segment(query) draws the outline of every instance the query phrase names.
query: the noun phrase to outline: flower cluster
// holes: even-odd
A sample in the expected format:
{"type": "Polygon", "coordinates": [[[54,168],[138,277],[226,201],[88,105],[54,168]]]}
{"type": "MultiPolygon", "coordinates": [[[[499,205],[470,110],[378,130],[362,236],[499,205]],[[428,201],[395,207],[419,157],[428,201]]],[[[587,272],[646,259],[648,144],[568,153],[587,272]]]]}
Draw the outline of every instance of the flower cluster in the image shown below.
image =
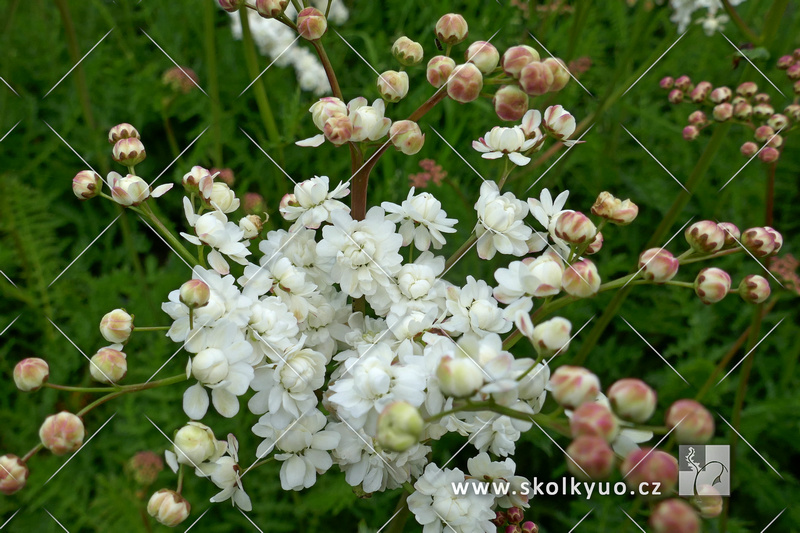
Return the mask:
{"type": "MultiPolygon", "coordinates": [[[[729,17],[724,12],[724,6],[722,0],[670,0],[669,4],[673,11],[670,20],[678,26],[678,32],[681,33],[685,32],[693,20],[693,16],[695,12],[705,10],[705,15],[693,22],[701,25],[705,33],[710,36],[723,29],[725,23],[729,21],[729,17]]],[[[744,0],[730,0],[730,6],[736,6],[744,2],[744,0]]]]}

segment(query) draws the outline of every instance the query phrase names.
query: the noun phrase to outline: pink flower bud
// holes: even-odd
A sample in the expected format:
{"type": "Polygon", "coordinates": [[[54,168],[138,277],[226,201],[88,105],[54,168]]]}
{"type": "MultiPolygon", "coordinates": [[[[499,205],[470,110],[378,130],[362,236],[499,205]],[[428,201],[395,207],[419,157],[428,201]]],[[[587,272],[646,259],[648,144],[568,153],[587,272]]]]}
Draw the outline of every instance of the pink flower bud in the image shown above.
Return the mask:
{"type": "Polygon", "coordinates": [[[441,360],[436,372],[441,391],[446,395],[458,398],[472,396],[484,383],[483,372],[478,363],[467,356],[459,357],[444,356],[441,360]]]}
{"type": "Polygon", "coordinates": [[[794,58],[800,60],[800,49],[795,49],[792,54],[794,58]]]}
{"type": "Polygon", "coordinates": [[[595,401],[600,390],[600,383],[598,377],[585,368],[576,366],[565,365],[558,368],[551,376],[550,383],[553,397],[557,403],[567,408],[574,409],[585,403],[595,401]]]}
{"type": "Polygon", "coordinates": [[[591,435],[601,437],[607,442],[612,442],[617,436],[619,432],[619,424],[616,417],[607,407],[599,403],[593,402],[587,402],[578,407],[573,413],[570,419],[570,428],[572,437],[576,438],[581,435],[591,435]]]}
{"type": "Polygon", "coordinates": [[[696,126],[690,125],[683,128],[682,133],[683,139],[690,142],[695,140],[698,138],[700,131],[696,126]]]}
{"type": "Polygon", "coordinates": [[[470,45],[465,53],[465,57],[466,61],[475,64],[483,74],[489,74],[494,71],[498,64],[500,59],[498,50],[490,43],[486,41],[476,41],[470,45]]]}
{"type": "Polygon", "coordinates": [[[657,401],[655,391],[640,379],[626,378],[617,381],[608,389],[607,396],[614,412],[623,419],[638,423],[643,423],[649,419],[655,410],[657,401]]]}
{"type": "Polygon", "coordinates": [[[538,527],[534,522],[530,521],[526,521],[521,524],[522,533],[539,533],[539,529],[538,527]]]}
{"type": "Polygon", "coordinates": [[[770,255],[774,252],[775,245],[774,236],[765,228],[759,226],[754,228],[750,228],[744,231],[740,242],[743,247],[757,257],[765,257],[770,255]]]}
{"type": "Polygon", "coordinates": [[[376,438],[381,447],[396,452],[402,452],[419,443],[425,423],[418,409],[405,401],[396,401],[385,407],[378,417],[376,438]]]}
{"type": "Polygon", "coordinates": [[[337,146],[341,145],[347,142],[351,139],[353,132],[353,125],[351,119],[345,115],[335,115],[329,118],[328,118],[323,127],[323,133],[326,139],[337,146]]]}
{"type": "Polygon", "coordinates": [[[712,416],[706,408],[694,400],[688,399],[682,399],[673,403],[667,411],[665,420],[668,428],[674,428],[673,434],[679,443],[692,444],[703,444],[709,441],[714,433],[714,421],[712,416]]]}
{"type": "Polygon", "coordinates": [[[231,12],[236,12],[245,4],[245,0],[218,0],[220,7],[226,11],[231,12]]]}
{"type": "Polygon", "coordinates": [[[42,387],[49,377],[49,366],[45,360],[38,358],[26,358],[17,363],[13,372],[13,378],[18,389],[26,392],[35,391],[42,387]]]}
{"type": "Polygon", "coordinates": [[[119,164],[130,167],[140,163],[146,158],[146,154],[145,147],[139,139],[134,137],[130,137],[121,139],[115,143],[112,152],[112,158],[119,164]]]}
{"type": "Polygon", "coordinates": [[[767,300],[771,293],[769,282],[763,277],[759,275],[748,275],[743,279],[738,288],[738,292],[744,301],[749,303],[758,304],[767,300]]]}
{"type": "Polygon", "coordinates": [[[598,436],[582,435],[573,441],[566,449],[567,459],[567,470],[577,478],[584,480],[597,480],[607,478],[611,473],[614,463],[614,453],[605,440],[598,436]]]}
{"type": "Polygon", "coordinates": [[[758,92],[758,87],[756,83],[752,82],[744,82],[737,87],[736,92],[739,95],[748,98],[752,97],[758,92]]]}
{"type": "Polygon", "coordinates": [[[796,121],[800,121],[800,104],[790,104],[783,110],[792,120],[796,121]]]}
{"type": "Polygon", "coordinates": [[[713,103],[718,104],[725,102],[729,102],[732,98],[733,94],[730,88],[722,86],[724,87],[719,87],[712,90],[709,97],[713,103]]]}
{"type": "Polygon", "coordinates": [[[517,524],[512,524],[508,525],[504,528],[503,533],[521,533],[522,531],[519,525],[517,524]]]}
{"type": "Polygon", "coordinates": [[[436,36],[440,42],[445,45],[455,45],[464,41],[468,35],[468,26],[466,21],[462,15],[453,13],[442,16],[437,22],[435,28],[435,32],[436,36]]]}
{"type": "Polygon", "coordinates": [[[761,142],[766,142],[770,137],[774,135],[775,132],[773,128],[768,125],[763,125],[756,128],[754,133],[754,137],[756,141],[761,142]]]}
{"type": "Polygon", "coordinates": [[[667,495],[674,489],[678,481],[678,462],[673,456],[663,451],[650,448],[641,448],[628,453],[620,466],[620,470],[629,488],[636,490],[644,483],[651,485],[655,483],[661,483],[660,494],[667,495]]]}
{"type": "Polygon", "coordinates": [[[664,283],[672,279],[678,271],[679,267],[679,261],[669,251],[659,248],[652,248],[643,252],[639,258],[639,267],[642,271],[644,278],[658,284],[664,283]]]}
{"type": "Polygon", "coordinates": [[[738,246],[738,242],[741,236],[741,233],[739,229],[735,224],[728,222],[720,222],[717,226],[723,230],[725,235],[725,239],[723,249],[728,249],[733,247],[738,246]]]}
{"type": "Polygon", "coordinates": [[[424,144],[424,134],[422,134],[419,126],[416,122],[408,120],[401,120],[393,123],[389,131],[390,138],[396,149],[407,155],[412,155],[418,153],[424,144]]]}
{"type": "Polygon", "coordinates": [[[553,74],[553,81],[549,87],[550,92],[557,92],[563,89],[567,85],[571,78],[568,68],[561,59],[551,57],[544,60],[543,64],[551,70],[553,74]]]}
{"type": "Polygon", "coordinates": [[[660,87],[663,89],[668,90],[673,88],[675,81],[673,77],[668,76],[663,78],[662,78],[659,83],[660,87]]]}
{"type": "Polygon", "coordinates": [[[517,524],[521,523],[524,519],[524,514],[523,510],[518,507],[510,507],[506,512],[507,520],[512,524],[517,524]]]}
{"type": "Polygon", "coordinates": [[[673,89],[668,95],[668,101],[672,104],[678,104],[682,102],[684,98],[684,94],[681,90],[677,89],[673,89]]]}
{"type": "Polygon", "coordinates": [[[517,86],[506,85],[501,87],[495,94],[493,98],[493,103],[496,113],[500,119],[508,121],[520,121],[528,109],[528,96],[517,86]]]}
{"type": "Polygon", "coordinates": [[[674,83],[676,88],[682,91],[689,91],[693,88],[693,84],[691,79],[688,76],[684,75],[677,78],[674,83]]]}
{"type": "Polygon", "coordinates": [[[576,125],[575,118],[560,105],[554,105],[547,108],[543,113],[541,126],[544,132],[552,136],[558,140],[562,140],[569,139],[576,129],[576,125]]]}
{"type": "Polygon", "coordinates": [[[25,487],[29,474],[29,470],[27,466],[18,456],[11,454],[0,456],[0,492],[7,496],[16,493],[25,487]]]}
{"type": "Polygon", "coordinates": [[[795,62],[795,58],[791,55],[784,55],[779,58],[776,64],[777,68],[785,70],[792,66],[795,62]]]}
{"type": "Polygon", "coordinates": [[[751,105],[747,102],[739,102],[734,104],[733,111],[733,116],[740,120],[748,120],[752,115],[753,109],[751,105]]]}
{"type": "Polygon", "coordinates": [[[711,253],[721,249],[725,241],[725,232],[714,221],[705,220],[693,224],[685,230],[685,237],[688,243],[695,251],[703,253],[711,253]]]}
{"type": "Polygon", "coordinates": [[[655,533],[699,533],[701,530],[700,520],[692,506],[680,499],[670,499],[658,504],[651,515],[649,523],[655,533]]]}
{"type": "Polygon", "coordinates": [[[412,66],[421,62],[424,54],[422,46],[420,43],[416,42],[405,36],[402,36],[396,40],[392,47],[392,54],[403,66],[412,66]]]}
{"type": "Polygon", "coordinates": [[[763,227],[768,231],[773,238],[774,246],[772,253],[775,254],[782,248],[783,244],[783,239],[782,234],[777,231],[773,228],[768,226],[763,227]]]}
{"type": "Polygon", "coordinates": [[[730,119],[733,115],[733,105],[727,102],[723,102],[715,106],[712,113],[714,120],[718,122],[724,122],[730,119]]]}
{"type": "Polygon", "coordinates": [[[759,149],[758,145],[753,142],[749,141],[742,144],[740,151],[745,157],[750,158],[754,156],[758,153],[759,149]]]}
{"type": "Polygon", "coordinates": [[[108,135],[108,140],[111,145],[116,144],[120,139],[131,138],[140,139],[140,135],[137,129],[129,123],[121,123],[111,128],[108,135]]]}
{"type": "Polygon", "coordinates": [[[536,325],[530,338],[533,345],[538,354],[542,356],[548,357],[558,353],[563,353],[568,349],[570,340],[571,324],[568,320],[561,317],[555,317],[536,325]]]}
{"type": "Polygon", "coordinates": [[[502,57],[501,65],[505,73],[514,78],[519,78],[522,69],[527,65],[532,62],[541,60],[539,54],[536,50],[529,46],[523,45],[519,45],[508,48],[502,57]]]}
{"type": "Polygon", "coordinates": [[[409,89],[409,80],[407,72],[399,72],[392,70],[384,72],[378,76],[377,83],[377,87],[380,94],[383,99],[388,102],[397,102],[404,98],[407,94],[409,89]]]}
{"type": "Polygon", "coordinates": [[[520,73],[519,81],[521,87],[524,92],[531,96],[539,96],[548,92],[554,80],[553,71],[543,63],[539,61],[533,61],[526,65],[520,73]]]}
{"type": "Polygon", "coordinates": [[[604,238],[601,232],[598,232],[592,242],[583,252],[587,255],[591,255],[595,254],[600,251],[603,245],[604,238]]]}
{"type": "Polygon", "coordinates": [[[164,468],[164,463],[161,456],[151,451],[143,451],[135,454],[125,465],[124,469],[127,474],[134,480],[137,485],[144,486],[148,486],[154,483],[157,479],[158,475],[164,468]]]}
{"type": "Polygon", "coordinates": [[[426,74],[428,82],[435,88],[439,88],[445,84],[455,68],[456,65],[454,60],[446,56],[440,55],[434,57],[428,62],[426,74]]]}
{"type": "Polygon", "coordinates": [[[179,301],[191,309],[195,309],[203,307],[208,304],[210,297],[210,288],[205,282],[199,279],[193,279],[186,282],[180,287],[179,294],[179,301]]]}
{"type": "Polygon", "coordinates": [[[697,494],[693,499],[694,504],[696,505],[700,513],[703,518],[713,518],[719,516],[723,509],[723,500],[718,490],[710,485],[706,484],[700,486],[697,490],[697,494]]]}
{"type": "Polygon", "coordinates": [[[495,518],[489,521],[499,528],[506,524],[507,520],[505,513],[501,511],[497,510],[495,513],[495,518]]]}
{"type": "Polygon", "coordinates": [[[127,372],[127,362],[125,353],[110,347],[106,347],[101,349],[91,358],[90,367],[90,373],[95,380],[102,383],[110,384],[115,383],[124,378],[127,372]]]}
{"type": "Polygon", "coordinates": [[[708,119],[705,113],[701,109],[693,112],[689,115],[688,120],[689,124],[694,126],[701,127],[708,123],[708,119]]]}
{"type": "Polygon", "coordinates": [[[775,130],[781,130],[787,127],[789,123],[789,118],[782,114],[773,114],[767,121],[768,125],[775,130]]]}
{"type": "Polygon", "coordinates": [[[254,214],[250,214],[240,219],[238,226],[244,233],[243,237],[246,239],[255,239],[260,235],[263,230],[264,219],[254,214]]]}
{"type": "Polygon", "coordinates": [[[99,328],[102,335],[107,341],[116,344],[123,344],[128,340],[133,329],[133,317],[123,309],[115,309],[103,316],[99,328]]]}
{"type": "Polygon", "coordinates": [[[147,504],[147,513],[161,523],[169,527],[174,527],[181,523],[189,516],[191,507],[189,503],[181,495],[174,491],[167,489],[160,489],[152,495],[147,504]]]}
{"type": "Polygon", "coordinates": [[[587,259],[583,259],[567,267],[562,278],[562,288],[569,294],[581,298],[586,298],[594,296],[599,289],[601,280],[594,263],[587,259]]]}
{"type": "Polygon", "coordinates": [[[84,427],[83,423],[79,417],[66,411],[63,411],[55,415],[48,416],[40,428],[39,433],[42,444],[55,455],[62,455],[76,451],[81,447],[84,437],[84,427]]]}
{"type": "Polygon", "coordinates": [[[95,197],[101,192],[102,186],[102,178],[96,173],[89,170],[85,170],[77,173],[72,182],[72,188],[73,192],[78,199],[83,200],[89,199],[95,197]]]}
{"type": "Polygon", "coordinates": [[[711,89],[711,83],[703,81],[699,83],[690,93],[690,98],[692,102],[697,103],[703,103],[706,99],[710,93],[711,89]]]}
{"type": "Polygon", "coordinates": [[[296,24],[297,24],[297,30],[301,37],[311,41],[320,39],[325,33],[327,29],[327,20],[322,12],[313,7],[306,7],[298,13],[296,24]]]}
{"type": "Polygon", "coordinates": [[[479,69],[472,63],[466,63],[455,67],[447,81],[447,92],[449,97],[454,100],[461,103],[466,103],[474,100],[478,98],[483,87],[483,76],[479,69]]]}
{"type": "Polygon", "coordinates": [[[767,103],[757,103],[753,108],[753,117],[760,119],[766,119],[774,113],[774,107],[767,103]]]}
{"type": "Polygon", "coordinates": [[[780,156],[780,152],[775,148],[769,146],[762,149],[759,153],[759,159],[764,163],[773,163],[778,160],[780,156]]]}
{"type": "Polygon", "coordinates": [[[554,233],[557,237],[571,244],[577,245],[587,243],[593,240],[597,232],[596,226],[587,216],[580,212],[576,211],[566,211],[559,216],[556,222],[554,233]]]}
{"type": "Polygon", "coordinates": [[[768,141],[768,147],[771,147],[776,149],[780,148],[783,144],[783,137],[778,134],[774,134],[768,141]]]}
{"type": "Polygon", "coordinates": [[[786,74],[790,80],[796,80],[800,79],[800,62],[787,68],[786,74]]]}
{"type": "Polygon", "coordinates": [[[286,8],[290,0],[256,0],[255,5],[256,9],[260,16],[267,18],[274,18],[280,16],[286,8]]]}
{"type": "Polygon", "coordinates": [[[618,225],[627,225],[634,221],[638,214],[638,206],[629,199],[623,201],[605,191],[600,193],[590,211],[597,216],[607,219],[608,221],[618,225]]]}
{"type": "Polygon", "coordinates": [[[701,270],[695,280],[694,285],[696,293],[703,303],[709,304],[721,301],[731,289],[731,278],[726,272],[718,268],[712,267],[701,270]]]}

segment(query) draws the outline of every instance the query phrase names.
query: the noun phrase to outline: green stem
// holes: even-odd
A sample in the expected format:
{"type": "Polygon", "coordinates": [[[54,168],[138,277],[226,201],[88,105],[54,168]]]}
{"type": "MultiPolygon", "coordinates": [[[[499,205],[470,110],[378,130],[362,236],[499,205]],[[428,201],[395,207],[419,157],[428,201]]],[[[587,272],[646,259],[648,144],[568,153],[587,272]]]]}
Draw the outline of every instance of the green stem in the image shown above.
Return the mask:
{"type": "Polygon", "coordinates": [[[742,248],[738,247],[725,250],[711,254],[697,256],[688,259],[684,259],[680,260],[680,265],[686,265],[718,258],[730,255],[737,253],[742,252],[742,248]]]}
{"type": "Polygon", "coordinates": [[[91,108],[85,73],[83,65],[78,63],[80,61],[80,57],[75,28],[71,16],[66,0],[54,0],[59,11],[65,31],[65,36],[67,40],[67,47],[72,63],[78,65],[75,69],[75,81],[85,121],[91,130],[96,129],[96,123],[91,108]]]}
{"type": "Polygon", "coordinates": [[[212,159],[215,167],[221,168],[223,164],[221,120],[222,122],[222,111],[220,103],[218,64],[216,52],[216,34],[214,21],[217,10],[213,2],[207,0],[204,4],[203,22],[204,26],[204,47],[208,77],[209,95],[211,102],[212,126],[211,124],[213,142],[212,159]]]}
{"type": "Polygon", "coordinates": [[[334,96],[342,100],[344,99],[334,70],[327,54],[321,40],[318,39],[311,41],[323,66],[325,71],[334,96]]]}
{"type": "Polygon", "coordinates": [[[148,218],[156,227],[161,235],[165,238],[188,263],[197,266],[199,261],[190,253],[180,241],[160,220],[155,214],[147,203],[142,203],[139,208],[128,207],[143,216],[148,218]]]}
{"type": "Polygon", "coordinates": [[[477,240],[476,236],[473,232],[470,236],[454,254],[450,256],[446,262],[444,271],[446,271],[456,263],[460,258],[464,256],[467,252],[474,244],[477,240]]]}
{"type": "Polygon", "coordinates": [[[762,46],[767,47],[777,35],[778,28],[786,15],[788,0],[774,0],[770,8],[765,17],[764,25],[762,30],[761,41],[762,46]]]}
{"type": "Polygon", "coordinates": [[[401,493],[392,516],[390,528],[387,531],[387,533],[401,533],[404,531],[407,520],[411,513],[407,503],[407,499],[409,495],[414,492],[412,487],[411,493],[410,493],[404,485],[404,489],[401,493]]]}
{"type": "Polygon", "coordinates": [[[120,387],[116,390],[105,395],[97,399],[78,412],[77,416],[81,417],[97,407],[117,397],[133,392],[137,392],[150,389],[182,382],[187,380],[186,374],[182,373],[172,377],[150,382],[127,386],[120,387]]]}
{"type": "Polygon", "coordinates": [[[181,494],[183,488],[185,472],[184,468],[184,464],[180,464],[179,466],[178,479],[176,491],[179,494],[181,494]]]}
{"type": "Polygon", "coordinates": [[[32,457],[41,450],[43,449],[43,445],[41,442],[35,446],[21,458],[21,462],[26,463],[32,457]]]}
{"type": "Polygon", "coordinates": [[[726,12],[734,23],[751,43],[758,43],[761,39],[747,24],[731,4],[729,0],[721,0],[726,12]]]}

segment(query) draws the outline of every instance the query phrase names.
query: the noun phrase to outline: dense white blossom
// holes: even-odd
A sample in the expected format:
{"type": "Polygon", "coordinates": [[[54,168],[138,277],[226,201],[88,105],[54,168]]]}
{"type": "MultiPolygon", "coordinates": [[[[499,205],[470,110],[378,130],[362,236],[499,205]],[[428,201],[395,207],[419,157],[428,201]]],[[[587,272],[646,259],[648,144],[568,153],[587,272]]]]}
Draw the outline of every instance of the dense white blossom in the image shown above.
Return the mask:
{"type": "Polygon", "coordinates": [[[519,200],[510,192],[506,192],[502,196],[496,183],[487,180],[481,185],[479,201],[474,205],[479,219],[475,228],[478,254],[483,259],[492,259],[497,252],[508,255],[522,256],[529,252],[528,240],[531,236],[533,230],[523,221],[529,210],[524,201],[519,200]]]}
{"type": "Polygon", "coordinates": [[[331,222],[331,213],[336,210],[344,210],[349,212],[349,207],[337,199],[346,197],[349,193],[346,183],[341,182],[334,190],[330,192],[329,178],[325,176],[319,176],[299,183],[295,186],[293,195],[281,204],[280,212],[286,220],[296,221],[292,228],[292,232],[302,227],[317,229],[324,222],[331,222]]]}
{"type": "Polygon", "coordinates": [[[415,188],[411,187],[407,199],[399,205],[384,201],[381,205],[388,214],[386,219],[400,224],[398,232],[403,236],[403,247],[413,243],[418,250],[427,251],[432,244],[435,249],[440,249],[446,242],[445,238],[441,233],[454,233],[457,220],[448,218],[439,201],[431,193],[425,192],[415,195],[415,188]]]}

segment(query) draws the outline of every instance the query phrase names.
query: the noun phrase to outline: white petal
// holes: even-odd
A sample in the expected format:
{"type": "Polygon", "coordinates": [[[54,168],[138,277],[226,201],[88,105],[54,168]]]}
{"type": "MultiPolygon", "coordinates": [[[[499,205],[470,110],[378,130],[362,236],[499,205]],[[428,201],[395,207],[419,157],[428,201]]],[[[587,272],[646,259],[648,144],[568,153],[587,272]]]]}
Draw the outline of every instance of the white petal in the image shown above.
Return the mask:
{"type": "Polygon", "coordinates": [[[280,473],[281,483],[283,490],[299,490],[303,488],[303,482],[305,475],[306,466],[304,460],[296,455],[294,455],[282,464],[280,473]]]}
{"type": "Polygon", "coordinates": [[[170,190],[171,190],[174,184],[170,183],[171,184],[165,184],[157,187],[157,188],[152,191],[151,196],[155,198],[157,198],[161,196],[170,190]]]}
{"type": "Polygon", "coordinates": [[[217,250],[214,250],[208,254],[207,259],[210,266],[218,273],[222,275],[226,275],[230,273],[229,265],[228,264],[223,257],[217,250]]]}
{"type": "Polygon", "coordinates": [[[324,143],[325,139],[324,134],[318,134],[318,135],[299,141],[295,142],[296,146],[307,147],[317,147],[324,143]]]}
{"type": "Polygon", "coordinates": [[[201,420],[207,411],[209,403],[208,395],[204,387],[199,382],[186,390],[183,399],[183,405],[184,411],[189,418],[193,420],[201,420]]]}
{"type": "Polygon", "coordinates": [[[215,409],[223,416],[227,418],[231,418],[237,414],[239,410],[239,403],[237,397],[226,390],[221,388],[217,388],[212,391],[212,399],[215,409]]]}
{"type": "Polygon", "coordinates": [[[519,166],[524,166],[528,164],[531,160],[530,158],[523,155],[517,152],[513,152],[508,154],[509,159],[514,163],[519,166]]]}

